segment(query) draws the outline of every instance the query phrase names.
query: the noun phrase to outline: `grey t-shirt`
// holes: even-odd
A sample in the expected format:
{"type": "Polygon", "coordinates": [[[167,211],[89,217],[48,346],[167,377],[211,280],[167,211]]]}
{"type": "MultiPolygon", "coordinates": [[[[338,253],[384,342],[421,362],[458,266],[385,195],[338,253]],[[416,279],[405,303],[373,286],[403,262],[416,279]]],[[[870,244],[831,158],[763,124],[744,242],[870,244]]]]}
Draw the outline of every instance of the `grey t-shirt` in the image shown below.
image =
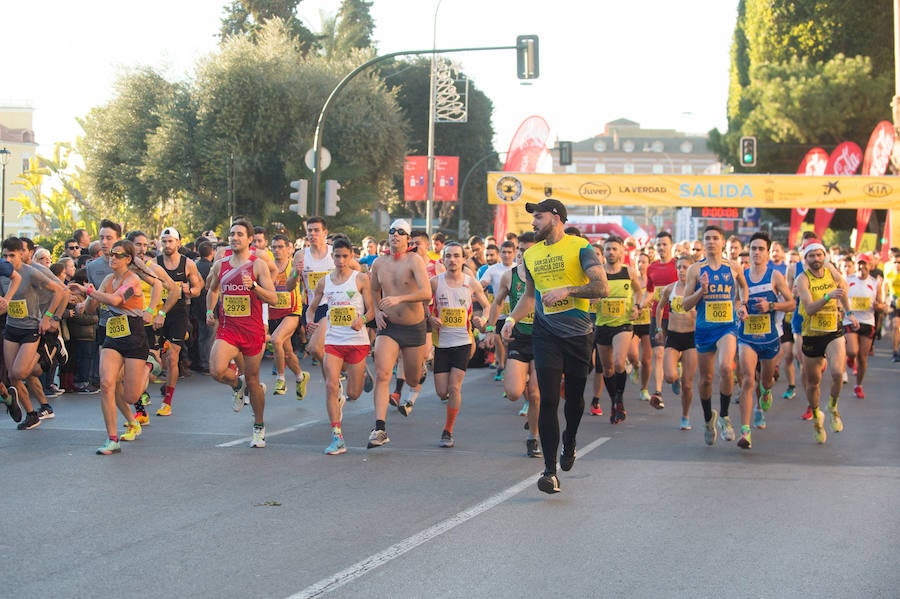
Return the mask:
{"type": "MultiPolygon", "coordinates": [[[[113,272],[110,266],[108,257],[101,256],[87,263],[86,269],[89,282],[97,289],[99,289],[104,279],[113,272]]],[[[106,306],[101,304],[98,313],[100,326],[105,328],[107,321],[111,315],[110,311],[106,306]]]]}
{"type": "Polygon", "coordinates": [[[23,330],[37,330],[43,313],[40,305],[41,289],[51,280],[39,270],[26,264],[22,264],[18,271],[22,279],[21,283],[8,307],[7,326],[23,330]]]}

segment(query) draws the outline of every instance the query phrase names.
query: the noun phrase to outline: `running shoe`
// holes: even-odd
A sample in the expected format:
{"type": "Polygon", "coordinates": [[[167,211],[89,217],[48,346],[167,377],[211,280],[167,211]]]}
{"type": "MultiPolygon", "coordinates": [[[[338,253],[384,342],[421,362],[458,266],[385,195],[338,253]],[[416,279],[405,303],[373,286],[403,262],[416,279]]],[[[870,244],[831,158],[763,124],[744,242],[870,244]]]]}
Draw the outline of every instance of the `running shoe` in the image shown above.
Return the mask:
{"type": "Polygon", "coordinates": [[[8,395],[3,400],[6,404],[9,416],[17,423],[21,422],[23,418],[23,414],[20,406],[18,402],[18,395],[15,387],[8,387],[8,395]]]}
{"type": "Polygon", "coordinates": [[[151,405],[151,398],[150,394],[145,390],[141,395],[137,403],[141,406],[146,406],[151,405]]]}
{"type": "Polygon", "coordinates": [[[391,393],[389,397],[389,401],[390,405],[391,405],[398,408],[400,407],[400,393],[394,392],[392,393],[391,393]]]}
{"type": "Polygon", "coordinates": [[[276,379],[274,388],[273,395],[286,395],[286,379],[276,379]]]}
{"type": "Polygon", "coordinates": [[[754,427],[762,430],[766,429],[767,425],[764,413],[760,410],[755,407],[753,412],[754,422],[754,427]]]}
{"type": "Polygon", "coordinates": [[[51,405],[49,404],[41,404],[38,411],[38,415],[41,420],[47,419],[51,419],[55,418],[55,414],[51,405]]]}
{"type": "Polygon", "coordinates": [[[712,416],[710,420],[705,423],[705,431],[704,433],[705,443],[709,446],[715,445],[718,438],[718,432],[716,424],[718,419],[718,413],[716,410],[712,410],[712,416]]]}
{"type": "Polygon", "coordinates": [[[829,399],[829,403],[828,407],[831,423],[832,432],[839,433],[843,431],[843,422],[837,407],[837,399],[829,399]]]}
{"type": "Polygon", "coordinates": [[[814,422],[815,439],[818,444],[824,444],[827,439],[827,435],[824,424],[825,418],[824,412],[819,408],[816,412],[816,417],[813,422],[814,422]]]}
{"type": "Polygon", "coordinates": [[[759,401],[759,406],[762,411],[770,411],[773,401],[773,395],[770,389],[762,390],[759,401]]]}
{"type": "Polygon", "coordinates": [[[368,365],[365,368],[364,388],[364,392],[371,392],[374,387],[374,379],[372,375],[368,365]]]}
{"type": "Polygon", "coordinates": [[[682,417],[680,423],[680,429],[683,430],[687,431],[692,429],[689,418],[685,417],[682,417]]]}
{"type": "Polygon", "coordinates": [[[613,424],[619,424],[625,421],[627,417],[627,413],[625,409],[622,401],[615,402],[613,413],[611,416],[614,419],[613,424]]]}
{"type": "Polygon", "coordinates": [[[523,417],[527,417],[529,409],[529,405],[528,401],[524,401],[522,407],[517,414],[523,417]]]}
{"type": "Polygon", "coordinates": [[[45,396],[48,398],[53,398],[61,395],[65,392],[55,384],[51,384],[45,391],[45,396]]]}
{"type": "Polygon", "coordinates": [[[502,369],[498,369],[495,375],[493,380],[496,382],[502,382],[504,379],[503,371],[502,369]]]}
{"type": "Polygon", "coordinates": [[[135,421],[143,427],[149,425],[150,421],[149,415],[144,411],[136,411],[135,416],[135,421]]]}
{"type": "Polygon", "coordinates": [[[628,362],[626,366],[627,371],[632,384],[637,385],[640,383],[640,374],[639,367],[637,367],[628,362]]]}
{"type": "Polygon", "coordinates": [[[440,447],[445,448],[452,448],[455,444],[453,436],[449,431],[443,429],[439,445],[440,447]]]}
{"type": "Polygon", "coordinates": [[[526,455],[531,458],[538,458],[543,456],[539,443],[537,439],[526,439],[526,455]]]}
{"type": "Polygon", "coordinates": [[[788,400],[794,399],[796,395],[795,385],[789,385],[787,389],[783,395],[783,399],[788,400]]]}
{"type": "Polygon", "coordinates": [[[26,413],[23,421],[17,425],[17,430],[30,430],[35,428],[39,426],[42,422],[38,415],[38,413],[34,411],[26,413]]]}
{"type": "Polygon", "coordinates": [[[842,374],[842,382],[846,384],[847,383],[849,382],[848,372],[845,368],[842,374]]]}
{"type": "Polygon", "coordinates": [[[119,436],[120,441],[133,441],[142,434],[142,428],[140,424],[136,421],[132,423],[126,423],[125,427],[126,431],[119,436]]]}
{"type": "Polygon", "coordinates": [[[660,392],[655,392],[650,398],[650,405],[656,409],[660,410],[664,409],[665,405],[662,396],[660,392]]]}
{"type": "Polygon", "coordinates": [[[861,385],[858,385],[854,386],[854,391],[853,391],[856,398],[860,399],[864,399],[865,395],[863,389],[861,385]]]}
{"type": "Polygon", "coordinates": [[[243,375],[238,376],[238,386],[233,389],[233,412],[239,412],[243,409],[244,401],[245,379],[243,375]]]}
{"type": "MultiPolygon", "coordinates": [[[[572,468],[576,459],[576,448],[574,444],[568,446],[564,441],[559,462],[562,471],[570,471],[572,468]]],[[[565,436],[565,431],[562,435],[565,436]]]]}
{"type": "Polygon", "coordinates": [[[398,410],[404,417],[408,417],[413,411],[414,403],[409,401],[405,401],[402,405],[398,406],[398,410]]]}
{"type": "Polygon", "coordinates": [[[806,410],[802,416],[801,417],[802,420],[809,421],[813,419],[812,407],[807,406],[806,410]]]}
{"type": "Polygon", "coordinates": [[[119,442],[107,439],[104,445],[97,449],[96,452],[97,455],[111,455],[117,453],[121,453],[121,446],[119,442]]]}
{"type": "Polygon", "coordinates": [[[554,494],[560,492],[560,485],[559,480],[555,473],[551,473],[545,472],[539,479],[537,485],[539,490],[548,494],[554,494]]]}
{"type": "Polygon", "coordinates": [[[346,446],[344,440],[342,436],[337,434],[332,434],[332,440],[330,445],[324,450],[324,454],[329,455],[337,455],[341,454],[346,453],[346,446]]]}
{"type": "Polygon", "coordinates": [[[742,449],[749,449],[752,447],[750,427],[748,426],[742,426],[741,438],[737,442],[737,446],[742,449]]]}
{"type": "Polygon", "coordinates": [[[650,397],[649,391],[645,388],[640,390],[640,399],[643,401],[649,401],[651,396],[650,397]]]}
{"type": "Polygon", "coordinates": [[[265,426],[258,426],[254,424],[253,429],[252,438],[249,446],[252,448],[262,448],[266,447],[265,434],[265,426]]]}
{"type": "MultiPolygon", "coordinates": [[[[596,416],[602,416],[603,412],[602,408],[597,400],[591,402],[590,414],[596,416]]],[[[527,401],[526,404],[527,407],[527,401]]]]}
{"type": "Polygon", "coordinates": [[[729,416],[717,418],[717,425],[720,431],[720,433],[724,441],[730,442],[735,440],[735,431],[730,420],[729,416]]]}
{"type": "Polygon", "coordinates": [[[172,412],[170,404],[163,403],[157,411],[156,416],[164,417],[167,416],[171,416],[172,412]]]}
{"type": "Polygon", "coordinates": [[[368,441],[367,448],[373,448],[380,447],[390,442],[390,440],[385,430],[380,430],[372,429],[369,436],[368,441]]]}
{"type": "Polygon", "coordinates": [[[306,395],[307,387],[310,378],[310,373],[306,371],[302,371],[297,381],[296,388],[296,397],[298,401],[303,400],[306,395]]]}

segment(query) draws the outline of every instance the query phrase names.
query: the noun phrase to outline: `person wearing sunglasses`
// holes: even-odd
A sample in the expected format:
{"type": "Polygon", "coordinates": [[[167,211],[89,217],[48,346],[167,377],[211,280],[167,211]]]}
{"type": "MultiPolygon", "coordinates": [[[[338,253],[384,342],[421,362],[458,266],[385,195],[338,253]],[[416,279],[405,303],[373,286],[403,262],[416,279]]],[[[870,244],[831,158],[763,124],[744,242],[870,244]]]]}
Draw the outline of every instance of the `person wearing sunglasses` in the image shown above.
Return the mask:
{"type": "Polygon", "coordinates": [[[376,378],[374,391],[375,425],[370,434],[368,448],[379,447],[389,442],[385,424],[390,395],[389,386],[393,367],[402,354],[408,393],[406,400],[396,407],[405,416],[409,415],[421,389],[420,379],[425,359],[426,318],[424,305],[430,298],[431,292],[425,261],[409,249],[411,226],[407,220],[397,219],[391,225],[389,232],[390,256],[375,260],[370,271],[373,301],[377,307],[375,315],[377,327],[375,345],[375,360],[376,378]],[[413,388],[413,382],[419,383],[413,388]]]}
{"type": "Polygon", "coordinates": [[[161,297],[162,283],[139,262],[135,262],[135,251],[133,243],[127,240],[115,241],[108,253],[110,272],[97,288],[89,284],[85,286],[74,283],[69,286],[71,290],[85,295],[86,301],[76,306],[78,313],[91,313],[104,304],[109,312],[105,327],[105,335],[100,355],[101,408],[108,435],[106,442],[95,451],[99,455],[110,455],[121,452],[121,441],[132,441],[143,432],[131,408],[141,397],[147,380],[149,347],[144,327],[144,304],[141,282],[142,278],[152,286],[155,298],[161,297]],[[121,436],[117,433],[117,408],[126,419],[126,431],[121,436]]]}
{"type": "Polygon", "coordinates": [[[78,258],[81,254],[81,248],[77,242],[74,238],[70,238],[65,241],[64,246],[64,250],[63,255],[71,257],[73,260],[77,262],[78,258]]]}

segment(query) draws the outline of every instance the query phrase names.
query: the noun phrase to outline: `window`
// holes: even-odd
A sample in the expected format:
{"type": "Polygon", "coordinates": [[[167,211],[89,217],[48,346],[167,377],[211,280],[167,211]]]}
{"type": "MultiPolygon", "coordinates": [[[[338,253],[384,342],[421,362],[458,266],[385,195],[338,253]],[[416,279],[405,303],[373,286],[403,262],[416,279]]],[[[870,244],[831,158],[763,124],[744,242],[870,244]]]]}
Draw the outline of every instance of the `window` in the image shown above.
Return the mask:
{"type": "Polygon", "coordinates": [[[688,163],[689,164],[683,164],[681,167],[681,173],[684,174],[693,174],[693,170],[692,165],[688,163]]]}
{"type": "Polygon", "coordinates": [[[635,143],[631,140],[627,140],[622,143],[622,148],[624,152],[633,152],[635,148],[635,143]]]}
{"type": "Polygon", "coordinates": [[[594,166],[594,173],[599,174],[605,174],[606,172],[606,167],[605,163],[596,163],[594,166]]]}
{"type": "Polygon", "coordinates": [[[652,166],[652,173],[655,174],[664,174],[664,165],[660,163],[654,163],[652,166]]]}
{"type": "Polygon", "coordinates": [[[624,165],[624,171],[623,169],[624,174],[634,174],[635,172],[634,164],[632,163],[627,163],[625,164],[624,165]]]}

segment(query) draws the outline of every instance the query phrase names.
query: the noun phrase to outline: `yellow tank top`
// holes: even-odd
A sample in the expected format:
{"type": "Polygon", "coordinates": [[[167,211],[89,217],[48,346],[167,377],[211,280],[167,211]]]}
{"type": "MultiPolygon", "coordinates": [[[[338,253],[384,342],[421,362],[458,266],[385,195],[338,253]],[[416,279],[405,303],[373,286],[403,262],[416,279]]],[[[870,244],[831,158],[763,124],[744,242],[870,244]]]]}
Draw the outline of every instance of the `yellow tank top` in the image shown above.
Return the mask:
{"type": "MultiPolygon", "coordinates": [[[[807,314],[800,302],[798,308],[803,318],[801,332],[803,336],[823,336],[838,331],[841,323],[837,300],[831,298],[821,310],[811,315],[807,314]]],[[[809,280],[812,300],[817,301],[823,298],[828,293],[835,290],[837,286],[829,269],[825,268],[823,277],[817,277],[808,270],[803,270],[809,280]]]]}

